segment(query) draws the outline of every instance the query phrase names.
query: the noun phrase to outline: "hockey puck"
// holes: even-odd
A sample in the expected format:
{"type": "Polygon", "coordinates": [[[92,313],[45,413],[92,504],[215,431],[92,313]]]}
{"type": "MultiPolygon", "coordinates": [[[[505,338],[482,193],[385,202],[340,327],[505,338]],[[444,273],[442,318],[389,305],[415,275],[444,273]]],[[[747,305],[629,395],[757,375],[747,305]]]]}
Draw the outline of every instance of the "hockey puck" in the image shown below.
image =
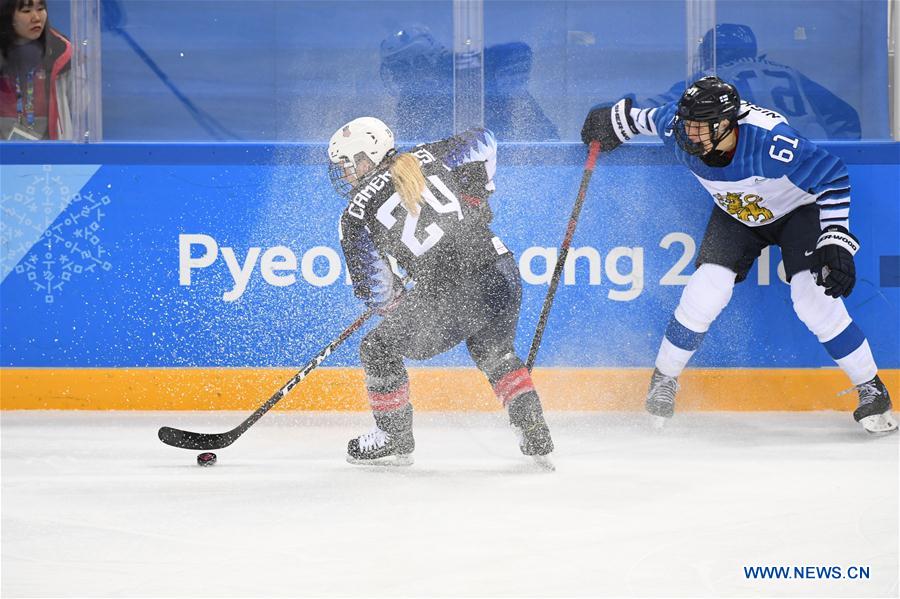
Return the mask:
{"type": "Polygon", "coordinates": [[[198,465],[203,466],[211,466],[215,464],[217,460],[216,454],[211,452],[205,452],[197,455],[197,461],[198,465]]]}

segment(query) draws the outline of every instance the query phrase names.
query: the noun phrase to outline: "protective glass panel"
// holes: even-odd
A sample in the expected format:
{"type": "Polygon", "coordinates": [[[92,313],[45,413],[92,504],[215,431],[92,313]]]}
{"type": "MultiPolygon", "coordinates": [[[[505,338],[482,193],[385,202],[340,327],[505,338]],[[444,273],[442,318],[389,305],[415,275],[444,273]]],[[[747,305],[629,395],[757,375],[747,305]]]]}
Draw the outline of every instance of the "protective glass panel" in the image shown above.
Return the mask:
{"type": "MultiPolygon", "coordinates": [[[[485,0],[485,112],[487,124],[506,141],[577,140],[583,118],[592,105],[630,96],[643,108],[677,100],[685,86],[685,74],[690,67],[686,49],[686,10],[690,3],[646,0],[626,2],[595,1],[543,2],[485,0]]],[[[719,0],[715,5],[715,21],[719,24],[717,37],[708,32],[694,41],[703,67],[736,84],[743,98],[783,113],[799,131],[812,139],[879,139],[888,138],[887,45],[887,3],[883,0],[835,0],[812,3],[805,0],[788,0],[774,4],[769,0],[719,0]]]]}
{"type": "Polygon", "coordinates": [[[629,93],[645,99],[664,92],[685,73],[685,7],[683,3],[664,0],[537,2],[490,0],[485,2],[485,105],[486,123],[504,141],[526,141],[579,140],[582,122],[590,107],[601,102],[612,102],[629,93]]]}
{"type": "Polygon", "coordinates": [[[735,84],[742,98],[782,113],[796,129],[809,138],[854,140],[888,138],[887,47],[887,3],[875,0],[836,0],[813,2],[802,0],[779,0],[776,11],[769,0],[718,0],[715,67],[719,76],[735,84]]]}
{"type": "MultiPolygon", "coordinates": [[[[454,0],[419,1],[193,0],[47,0],[52,27],[71,39],[73,7],[91,1],[102,7],[102,78],[81,60],[79,75],[102,87],[102,102],[95,102],[97,90],[81,93],[75,76],[69,107],[73,134],[82,138],[130,141],[323,141],[344,121],[365,114],[378,115],[393,126],[400,141],[432,140],[453,133],[455,85],[460,86],[459,58],[454,72],[454,0]],[[102,118],[87,118],[87,112],[102,105],[102,118]]],[[[574,1],[483,0],[483,75],[484,121],[504,141],[577,141],[584,116],[591,106],[630,96],[641,106],[653,106],[679,98],[691,57],[685,46],[699,50],[701,66],[735,84],[743,98],[783,113],[802,134],[814,139],[886,139],[890,137],[888,111],[887,0],[782,0],[775,12],[771,0],[718,0],[713,7],[717,29],[685,44],[690,3],[668,0],[574,1]]],[[[16,118],[14,86],[6,85],[3,117],[16,118]]]]}
{"type": "Polygon", "coordinates": [[[452,46],[452,1],[341,2],[272,0],[236,1],[103,0],[103,85],[104,135],[106,140],[131,140],[326,141],[341,123],[362,115],[376,115],[393,124],[399,139],[417,138],[419,124],[426,121],[435,134],[451,133],[452,113],[441,101],[452,94],[452,78],[446,70],[441,49],[452,46]]]}

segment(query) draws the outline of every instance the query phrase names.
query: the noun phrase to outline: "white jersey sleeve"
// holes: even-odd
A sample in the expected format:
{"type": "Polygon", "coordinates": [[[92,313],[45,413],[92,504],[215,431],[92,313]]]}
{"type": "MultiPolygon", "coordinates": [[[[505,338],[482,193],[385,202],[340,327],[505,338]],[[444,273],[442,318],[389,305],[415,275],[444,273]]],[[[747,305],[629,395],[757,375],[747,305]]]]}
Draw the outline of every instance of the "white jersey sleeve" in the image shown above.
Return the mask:
{"type": "Polygon", "coordinates": [[[657,129],[654,117],[659,108],[640,109],[638,108],[631,108],[630,114],[640,134],[656,136],[657,134],[657,129]]]}

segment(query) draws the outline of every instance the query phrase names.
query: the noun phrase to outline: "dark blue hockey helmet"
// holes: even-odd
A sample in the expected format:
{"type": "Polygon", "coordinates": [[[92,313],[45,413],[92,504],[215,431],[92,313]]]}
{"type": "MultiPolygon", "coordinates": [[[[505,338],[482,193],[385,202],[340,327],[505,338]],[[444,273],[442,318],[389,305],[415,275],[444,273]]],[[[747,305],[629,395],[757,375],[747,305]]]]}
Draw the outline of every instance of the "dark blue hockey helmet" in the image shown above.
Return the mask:
{"type": "Polygon", "coordinates": [[[746,58],[755,58],[757,54],[757,40],[751,28],[745,25],[728,23],[722,23],[707,31],[699,47],[701,65],[701,69],[706,70],[712,69],[716,66],[746,58]],[[712,58],[715,50],[715,60],[712,58]]]}
{"type": "Polygon", "coordinates": [[[432,81],[439,74],[435,71],[440,70],[442,57],[447,50],[436,40],[427,26],[418,24],[410,24],[399,29],[381,42],[380,51],[382,80],[391,92],[396,92],[400,88],[412,86],[430,86],[432,81]]]}
{"type": "Polygon", "coordinates": [[[484,52],[484,82],[486,93],[495,92],[504,93],[519,90],[525,87],[529,80],[533,59],[533,52],[530,46],[523,42],[510,42],[487,47],[484,52]]]}

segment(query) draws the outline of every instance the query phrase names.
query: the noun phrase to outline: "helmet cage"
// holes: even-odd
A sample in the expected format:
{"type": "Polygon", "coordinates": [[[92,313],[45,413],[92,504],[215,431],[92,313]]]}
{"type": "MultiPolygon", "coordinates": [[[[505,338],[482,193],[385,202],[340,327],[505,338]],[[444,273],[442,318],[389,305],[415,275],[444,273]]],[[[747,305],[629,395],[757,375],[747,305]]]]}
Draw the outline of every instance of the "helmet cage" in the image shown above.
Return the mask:
{"type": "Polygon", "coordinates": [[[714,121],[697,121],[676,116],[673,125],[676,142],[681,149],[690,155],[701,156],[716,150],[719,144],[737,125],[736,119],[727,116],[729,122],[725,128],[721,127],[721,118],[714,121]],[[700,141],[696,142],[690,139],[686,126],[687,119],[706,126],[706,131],[701,130],[700,141]],[[705,142],[711,142],[712,146],[707,151],[705,142]]]}
{"type": "Polygon", "coordinates": [[[355,163],[332,163],[329,163],[329,176],[332,186],[338,194],[344,197],[349,197],[355,186],[356,177],[355,174],[355,163]]]}
{"type": "Polygon", "coordinates": [[[678,103],[677,111],[673,126],[676,142],[682,150],[691,155],[702,156],[715,151],[720,143],[737,126],[738,120],[744,115],[740,115],[740,97],[734,86],[714,76],[709,76],[699,79],[687,88],[678,103]],[[688,134],[688,123],[706,124],[705,132],[701,126],[699,141],[693,141],[688,134]],[[722,121],[726,119],[728,123],[723,128],[722,121]]]}

